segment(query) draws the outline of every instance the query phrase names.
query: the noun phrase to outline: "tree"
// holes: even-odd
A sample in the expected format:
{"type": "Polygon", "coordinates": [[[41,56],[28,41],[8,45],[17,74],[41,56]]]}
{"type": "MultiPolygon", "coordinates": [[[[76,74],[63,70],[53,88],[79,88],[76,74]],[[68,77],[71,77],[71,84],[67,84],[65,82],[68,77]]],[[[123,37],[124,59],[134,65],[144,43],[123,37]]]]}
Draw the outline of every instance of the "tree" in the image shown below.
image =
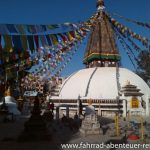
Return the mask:
{"type": "Polygon", "coordinates": [[[144,50],[140,52],[138,56],[138,69],[139,69],[138,73],[149,85],[150,87],[150,51],[149,51],[144,50]]]}

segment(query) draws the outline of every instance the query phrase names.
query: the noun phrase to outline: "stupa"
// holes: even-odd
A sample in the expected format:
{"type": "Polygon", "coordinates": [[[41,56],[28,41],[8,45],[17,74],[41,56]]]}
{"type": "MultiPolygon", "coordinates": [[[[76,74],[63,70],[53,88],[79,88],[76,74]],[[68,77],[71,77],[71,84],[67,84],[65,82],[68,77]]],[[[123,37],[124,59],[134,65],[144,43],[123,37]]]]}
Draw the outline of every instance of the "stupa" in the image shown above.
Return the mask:
{"type": "Polygon", "coordinates": [[[31,116],[27,122],[25,122],[24,126],[24,130],[22,134],[19,136],[18,140],[21,141],[39,141],[50,140],[51,137],[47,128],[46,124],[43,119],[41,115],[41,112],[39,104],[39,98],[37,97],[35,97],[34,105],[31,116]]]}
{"type": "Polygon", "coordinates": [[[85,136],[87,135],[98,134],[102,133],[102,130],[100,128],[100,124],[97,118],[97,113],[96,115],[95,109],[92,105],[92,101],[90,100],[89,99],[88,106],[86,106],[85,112],[85,116],[82,122],[81,128],[80,129],[80,133],[84,135],[85,136]]]}
{"type": "Polygon", "coordinates": [[[114,31],[105,12],[105,6],[103,0],[97,0],[97,13],[98,13],[96,21],[90,35],[84,57],[83,62],[86,66],[86,69],[82,69],[77,71],[69,76],[63,83],[60,89],[59,96],[52,96],[51,98],[54,102],[56,106],[60,107],[63,106],[63,110],[66,105],[70,107],[70,109],[78,109],[77,105],[79,96],[84,106],[87,105],[87,99],[91,98],[96,111],[101,115],[105,116],[108,115],[115,115],[116,112],[124,113],[125,107],[129,107],[123,103],[129,99],[125,95],[121,94],[121,90],[127,80],[133,85],[139,89],[142,94],[141,96],[144,102],[147,103],[146,108],[142,114],[148,116],[150,115],[149,110],[150,89],[146,83],[143,79],[133,72],[127,69],[120,66],[120,62],[121,58],[118,50],[116,44],[115,36],[114,35],[114,31]]]}
{"type": "Polygon", "coordinates": [[[20,115],[21,114],[19,110],[18,109],[17,101],[16,101],[12,95],[10,87],[7,87],[9,88],[5,90],[5,96],[1,99],[0,106],[4,104],[7,106],[8,112],[13,114],[14,115],[20,115]]]}

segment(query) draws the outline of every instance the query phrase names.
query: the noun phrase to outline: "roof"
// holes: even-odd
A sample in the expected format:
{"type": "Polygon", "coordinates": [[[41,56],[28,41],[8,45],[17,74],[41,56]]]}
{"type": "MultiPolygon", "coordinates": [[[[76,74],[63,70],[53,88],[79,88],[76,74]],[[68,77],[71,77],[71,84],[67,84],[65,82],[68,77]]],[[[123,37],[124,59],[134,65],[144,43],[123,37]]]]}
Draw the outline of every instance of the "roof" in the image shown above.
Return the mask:
{"type": "MultiPolygon", "coordinates": [[[[74,73],[67,78],[63,83],[59,94],[59,98],[62,99],[78,99],[79,95],[82,99],[84,97],[88,97],[94,99],[114,99],[118,96],[118,92],[116,74],[116,67],[99,67],[95,68],[88,68],[80,70],[74,73]]],[[[132,84],[138,87],[144,95],[146,98],[147,94],[150,98],[150,89],[143,79],[133,72],[127,69],[123,68],[119,68],[119,84],[120,84],[122,88],[125,84],[127,80],[132,84]]]]}
{"type": "Polygon", "coordinates": [[[125,96],[141,96],[144,94],[140,92],[141,90],[136,87],[138,86],[132,85],[130,83],[122,87],[121,92],[124,93],[125,96]]]}
{"type": "Polygon", "coordinates": [[[102,17],[98,16],[97,21],[96,21],[88,41],[88,43],[84,58],[83,63],[87,64],[94,60],[104,60],[104,59],[108,60],[112,60],[116,61],[120,60],[120,57],[117,48],[114,35],[114,32],[110,23],[105,13],[104,11],[102,17]]]}

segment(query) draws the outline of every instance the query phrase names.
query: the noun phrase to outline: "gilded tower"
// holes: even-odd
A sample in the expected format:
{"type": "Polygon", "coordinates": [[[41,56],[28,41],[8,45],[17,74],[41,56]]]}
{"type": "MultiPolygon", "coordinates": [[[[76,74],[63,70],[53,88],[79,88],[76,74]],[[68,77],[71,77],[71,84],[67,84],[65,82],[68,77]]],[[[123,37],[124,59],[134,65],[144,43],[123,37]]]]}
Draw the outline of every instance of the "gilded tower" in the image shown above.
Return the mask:
{"type": "Polygon", "coordinates": [[[115,67],[118,63],[120,59],[120,56],[118,52],[114,35],[114,32],[111,25],[105,12],[105,9],[104,0],[97,0],[97,15],[96,20],[94,24],[94,26],[89,38],[85,54],[83,62],[87,67],[87,68],[94,67],[115,67]]]}

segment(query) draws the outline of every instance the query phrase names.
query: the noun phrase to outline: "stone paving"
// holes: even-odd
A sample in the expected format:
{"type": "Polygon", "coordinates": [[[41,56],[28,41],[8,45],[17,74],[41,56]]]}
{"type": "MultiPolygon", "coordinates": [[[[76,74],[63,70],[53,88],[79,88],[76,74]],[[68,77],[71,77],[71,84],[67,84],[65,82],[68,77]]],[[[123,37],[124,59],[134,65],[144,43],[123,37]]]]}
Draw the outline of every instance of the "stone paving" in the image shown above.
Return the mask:
{"type": "MultiPolygon", "coordinates": [[[[47,126],[49,129],[50,134],[51,132],[52,138],[50,141],[43,141],[38,142],[34,141],[30,142],[18,142],[17,139],[18,137],[22,132],[24,128],[24,123],[28,118],[23,117],[13,122],[8,122],[6,123],[0,122],[0,150],[35,150],[33,149],[40,150],[61,150],[61,144],[69,143],[72,144],[80,144],[81,142],[86,143],[96,144],[107,143],[124,143],[123,138],[124,134],[121,135],[123,136],[117,137],[109,136],[108,131],[113,132],[114,127],[114,123],[113,118],[111,119],[99,117],[100,122],[102,127],[105,128],[109,127],[112,129],[108,129],[104,135],[97,135],[85,136],[85,137],[80,135],[79,130],[71,128],[67,125],[64,125],[63,123],[55,121],[52,123],[47,123],[47,126]]],[[[128,143],[142,143],[139,141],[128,141],[128,143]]],[[[126,126],[125,122],[121,120],[121,126],[126,126]]],[[[145,143],[150,143],[150,139],[147,139],[145,143]]],[[[86,148],[80,148],[81,150],[86,148]]],[[[147,132],[146,129],[145,132],[147,132]]]]}

